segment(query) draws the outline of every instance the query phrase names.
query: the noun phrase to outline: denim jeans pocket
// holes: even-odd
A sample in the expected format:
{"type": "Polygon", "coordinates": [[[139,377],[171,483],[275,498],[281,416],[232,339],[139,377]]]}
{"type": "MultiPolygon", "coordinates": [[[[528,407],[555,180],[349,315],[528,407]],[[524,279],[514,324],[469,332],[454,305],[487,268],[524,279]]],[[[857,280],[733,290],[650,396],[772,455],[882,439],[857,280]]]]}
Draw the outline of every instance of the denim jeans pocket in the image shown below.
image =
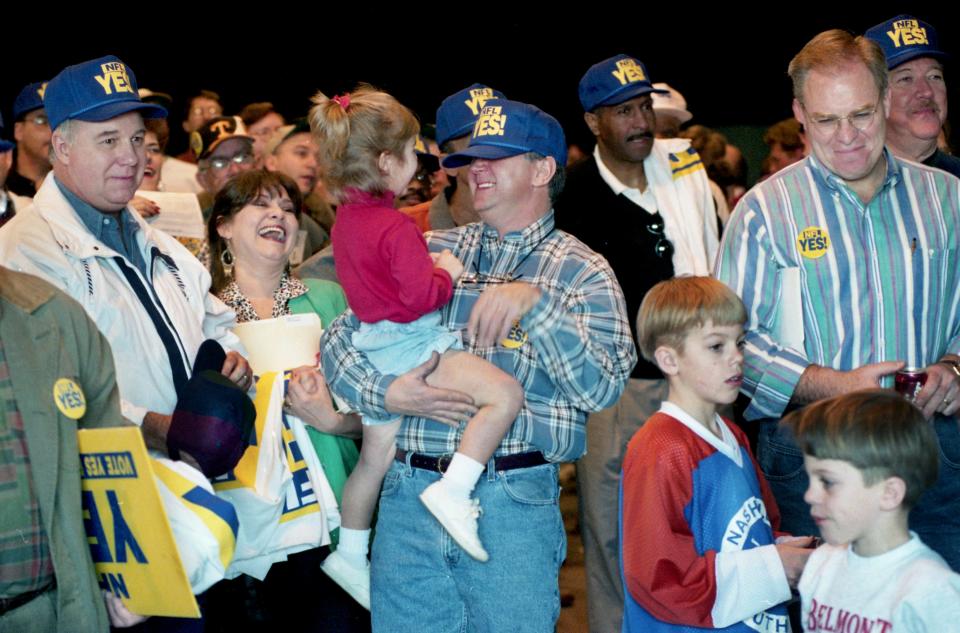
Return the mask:
{"type": "Polygon", "coordinates": [[[560,490],[557,474],[557,466],[552,464],[535,467],[498,472],[503,488],[509,498],[519,503],[530,505],[558,505],[560,490]]]}
{"type": "Polygon", "coordinates": [[[773,422],[766,422],[760,430],[758,442],[757,460],[761,470],[769,481],[794,479],[803,472],[804,464],[803,455],[795,443],[790,432],[786,429],[773,422]]]}
{"type": "Polygon", "coordinates": [[[381,491],[381,497],[386,497],[394,494],[399,486],[400,480],[402,476],[402,466],[392,466],[387,472],[384,478],[381,491]]]}
{"type": "Polygon", "coordinates": [[[944,467],[954,470],[960,470],[960,425],[960,420],[956,417],[943,418],[938,416],[934,421],[934,426],[938,441],[939,447],[939,456],[944,467]]]}

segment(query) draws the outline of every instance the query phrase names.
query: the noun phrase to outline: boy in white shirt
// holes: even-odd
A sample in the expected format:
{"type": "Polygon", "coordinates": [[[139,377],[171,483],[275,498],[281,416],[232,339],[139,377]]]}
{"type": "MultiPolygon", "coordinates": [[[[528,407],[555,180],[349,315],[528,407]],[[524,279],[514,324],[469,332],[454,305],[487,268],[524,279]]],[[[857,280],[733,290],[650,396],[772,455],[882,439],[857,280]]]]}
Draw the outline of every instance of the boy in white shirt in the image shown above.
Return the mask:
{"type": "Polygon", "coordinates": [[[785,605],[811,550],[805,548],[811,539],[793,539],[777,531],[780,513],[741,430],[717,414],[717,407],[735,401],[742,381],[745,310],[739,298],[721,282],[707,277],[679,277],[656,284],[645,297],[639,312],[637,330],[642,355],[657,364],[669,382],[669,397],[629,442],[622,473],[620,518],[621,566],[624,578],[625,603],[622,632],[691,631],[707,628],[784,633],[790,630],[785,605]]]}
{"type": "Polygon", "coordinates": [[[938,448],[935,434],[918,409],[893,391],[877,389],[852,393],[814,403],[784,420],[793,430],[803,453],[810,484],[804,497],[826,543],[811,555],[799,584],[804,631],[899,633],[960,631],[960,576],[950,570],[944,560],[908,529],[909,512],[926,489],[934,484],[938,473],[938,448]]]}

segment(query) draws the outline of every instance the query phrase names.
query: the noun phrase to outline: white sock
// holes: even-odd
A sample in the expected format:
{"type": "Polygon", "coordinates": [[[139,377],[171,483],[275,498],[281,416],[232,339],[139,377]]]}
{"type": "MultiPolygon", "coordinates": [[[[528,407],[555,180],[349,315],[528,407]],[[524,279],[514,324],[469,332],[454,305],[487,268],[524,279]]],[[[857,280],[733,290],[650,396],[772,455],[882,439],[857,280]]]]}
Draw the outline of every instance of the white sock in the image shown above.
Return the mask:
{"type": "Polygon", "coordinates": [[[456,452],[444,473],[442,480],[449,491],[459,497],[468,498],[474,489],[477,481],[486,468],[486,464],[482,464],[459,452],[456,452]]]}
{"type": "Polygon", "coordinates": [[[367,556],[371,531],[370,529],[365,529],[361,530],[348,528],[341,526],[339,536],[339,543],[337,550],[348,562],[357,567],[364,567],[367,563],[367,556]]]}

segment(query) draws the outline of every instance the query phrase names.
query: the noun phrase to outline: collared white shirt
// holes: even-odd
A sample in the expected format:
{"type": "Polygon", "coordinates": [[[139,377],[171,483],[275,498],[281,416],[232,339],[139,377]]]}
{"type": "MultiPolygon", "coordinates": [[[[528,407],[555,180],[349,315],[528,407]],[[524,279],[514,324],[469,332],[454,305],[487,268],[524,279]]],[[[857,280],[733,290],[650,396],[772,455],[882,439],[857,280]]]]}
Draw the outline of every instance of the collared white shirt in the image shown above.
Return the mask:
{"type": "Polygon", "coordinates": [[[636,188],[629,187],[622,183],[605,164],[602,160],[599,150],[599,145],[595,145],[593,153],[600,176],[616,195],[622,194],[634,203],[639,206],[652,215],[658,211],[658,205],[652,189],[649,185],[643,192],[636,188]]]}

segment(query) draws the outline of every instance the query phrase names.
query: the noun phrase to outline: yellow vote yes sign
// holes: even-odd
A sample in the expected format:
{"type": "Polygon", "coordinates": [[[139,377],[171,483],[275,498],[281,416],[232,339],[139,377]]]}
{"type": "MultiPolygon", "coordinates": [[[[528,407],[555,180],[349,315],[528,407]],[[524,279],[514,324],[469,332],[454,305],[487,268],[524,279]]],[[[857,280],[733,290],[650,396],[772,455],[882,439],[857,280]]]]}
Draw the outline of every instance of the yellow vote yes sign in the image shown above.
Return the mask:
{"type": "Polygon", "coordinates": [[[155,479],[154,467],[163,468],[162,464],[149,459],[139,428],[127,427],[78,431],[81,469],[83,520],[100,587],[117,595],[131,611],[138,614],[178,617],[199,617],[200,613],[179,555],[155,479]]]}

